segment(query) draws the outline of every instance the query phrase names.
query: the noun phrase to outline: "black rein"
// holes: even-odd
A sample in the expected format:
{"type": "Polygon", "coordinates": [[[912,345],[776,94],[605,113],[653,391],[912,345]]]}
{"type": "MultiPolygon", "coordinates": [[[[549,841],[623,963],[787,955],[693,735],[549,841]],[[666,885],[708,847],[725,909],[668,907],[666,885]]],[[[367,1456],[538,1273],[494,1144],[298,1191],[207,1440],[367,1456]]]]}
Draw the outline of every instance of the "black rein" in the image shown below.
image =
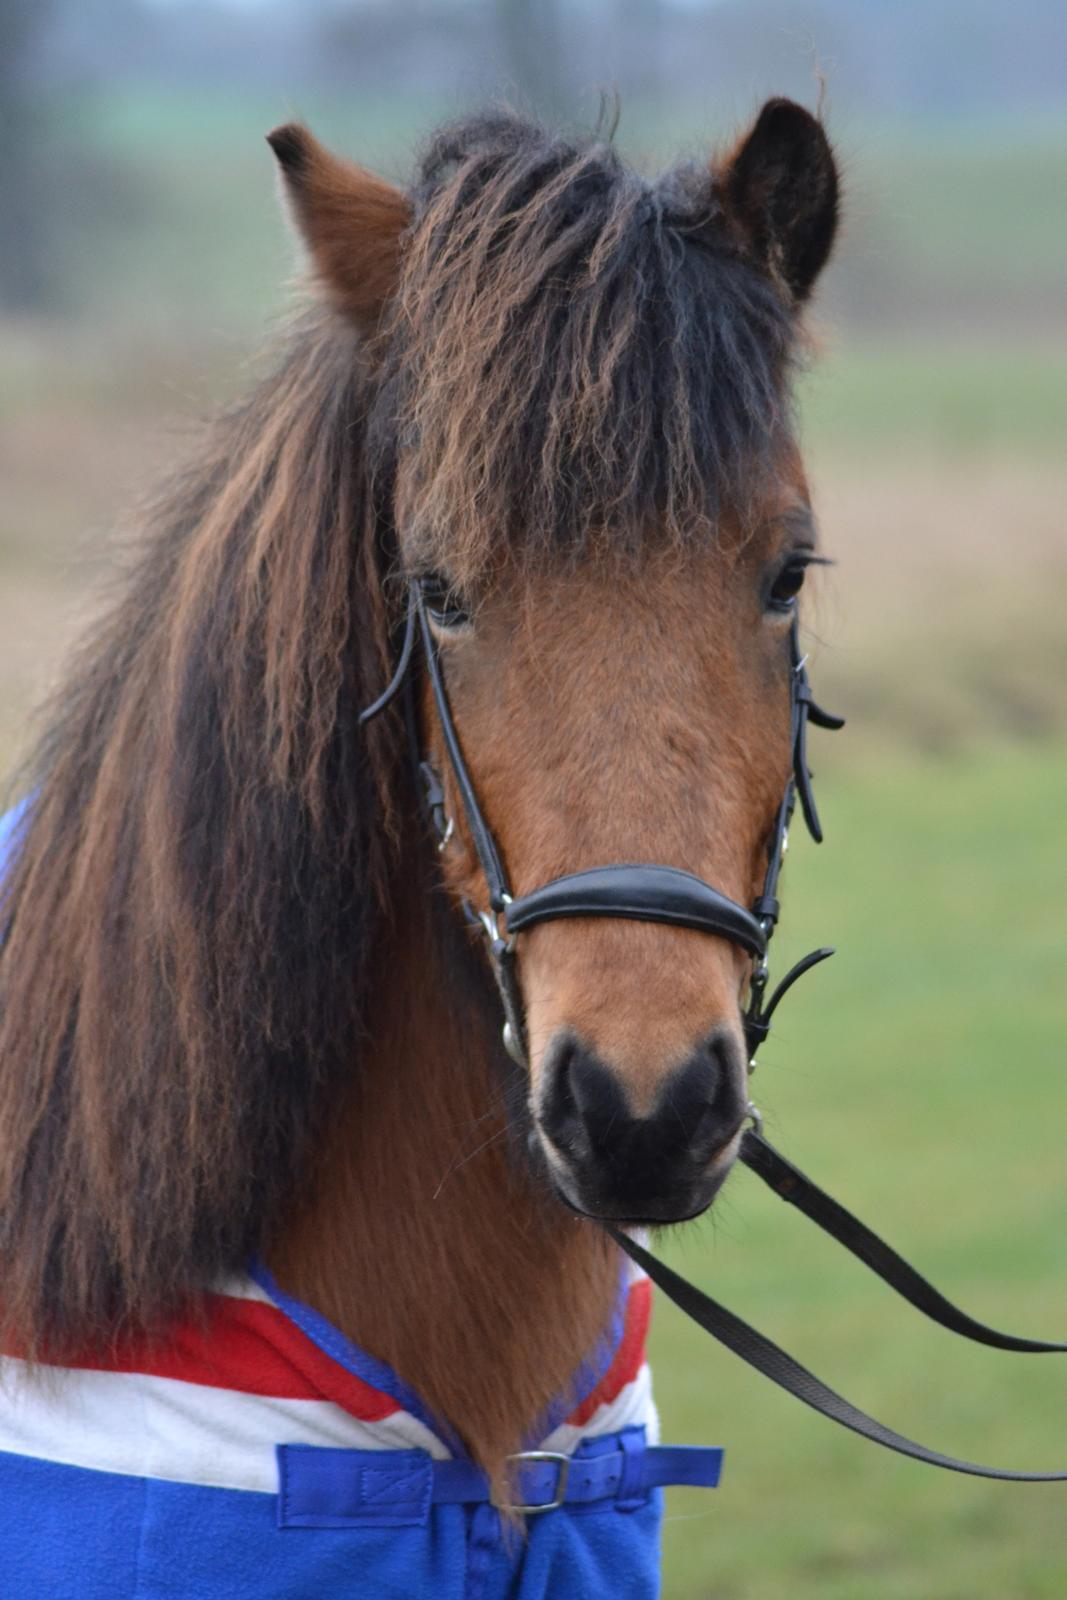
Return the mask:
{"type": "MultiPolygon", "coordinates": [[[[815,841],[823,839],[807,759],[807,724],[838,729],[843,721],[825,712],[814,702],[793,622],[790,677],[792,768],[768,847],[768,863],[762,889],[751,909],[744,907],[694,875],[675,867],[644,863],[611,864],[582,869],[513,898],[491,827],[482,813],[451,712],[438,649],[419,580],[413,578],[398,665],[386,690],[360,717],[361,726],[386,709],[409,684],[416,643],[421,638],[442,737],[488,892],[489,911],[464,907],[469,921],[482,925],[505,1016],[504,1041],[511,1055],[522,1065],[526,1059],[525,1018],[515,965],[517,935],[544,920],[572,917],[612,917],[680,925],[733,941],[753,957],[749,1004],[742,1020],[752,1069],[779,1002],[798,979],[834,952],[818,948],[796,963],[765,1002],[768,945],[780,914],[777,887],[796,801],[815,841]]],[[[620,1227],[600,1221],[611,1238],[688,1317],[753,1368],[822,1415],[880,1445],[927,1464],[978,1477],[1023,1482],[1067,1482],[1067,1471],[1034,1473],[986,1467],[937,1452],[902,1436],[847,1401],[767,1338],[681,1276],[620,1227]]],[[[802,1212],[926,1316],[960,1336],[991,1347],[1025,1353],[1065,1352],[1067,1344],[1031,1340],[996,1331],[954,1306],[909,1263],[771,1146],[760,1132],[758,1112],[749,1107],[755,1126],[744,1131],[739,1159],[780,1197],[802,1212]]],[[[418,754],[413,715],[409,719],[426,807],[442,847],[453,833],[444,789],[432,765],[418,754]]]]}

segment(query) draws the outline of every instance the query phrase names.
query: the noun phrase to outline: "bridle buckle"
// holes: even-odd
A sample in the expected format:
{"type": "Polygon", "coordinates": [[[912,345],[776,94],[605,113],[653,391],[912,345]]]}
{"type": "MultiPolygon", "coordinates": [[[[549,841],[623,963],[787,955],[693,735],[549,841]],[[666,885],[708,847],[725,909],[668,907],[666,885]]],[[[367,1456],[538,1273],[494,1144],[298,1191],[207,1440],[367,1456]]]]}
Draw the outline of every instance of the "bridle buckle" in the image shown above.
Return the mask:
{"type": "MultiPolygon", "coordinates": [[[[490,947],[495,953],[501,950],[511,952],[514,948],[514,937],[506,935],[501,929],[499,915],[492,906],[485,910],[475,908],[476,916],[481,923],[489,942],[490,947]]],[[[503,904],[502,909],[506,915],[507,906],[512,902],[512,896],[504,892],[501,897],[503,904]]]]}

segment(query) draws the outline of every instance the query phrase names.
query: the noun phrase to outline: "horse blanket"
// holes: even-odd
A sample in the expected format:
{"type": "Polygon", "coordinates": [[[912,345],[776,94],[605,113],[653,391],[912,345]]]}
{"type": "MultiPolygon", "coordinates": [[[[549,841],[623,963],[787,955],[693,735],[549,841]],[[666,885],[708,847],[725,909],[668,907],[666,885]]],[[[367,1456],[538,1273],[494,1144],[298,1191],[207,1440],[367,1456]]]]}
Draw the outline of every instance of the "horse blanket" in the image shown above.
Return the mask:
{"type": "MultiPolygon", "coordinates": [[[[645,1347],[650,1305],[649,1280],[627,1263],[613,1327],[572,1388],[577,1400],[545,1417],[518,1472],[526,1534],[501,1517],[461,1442],[389,1368],[353,1345],[312,1309],[286,1295],[259,1264],[210,1295],[203,1316],[175,1324],[157,1341],[127,1341],[102,1358],[90,1354],[63,1369],[26,1363],[16,1352],[0,1356],[0,1595],[3,1600],[420,1600],[647,1600],[657,1594],[662,1484],[681,1482],[715,1486],[721,1451],[660,1448],[645,1347]]],[[[17,837],[18,818],[0,819],[0,882],[5,846],[17,837]]]]}

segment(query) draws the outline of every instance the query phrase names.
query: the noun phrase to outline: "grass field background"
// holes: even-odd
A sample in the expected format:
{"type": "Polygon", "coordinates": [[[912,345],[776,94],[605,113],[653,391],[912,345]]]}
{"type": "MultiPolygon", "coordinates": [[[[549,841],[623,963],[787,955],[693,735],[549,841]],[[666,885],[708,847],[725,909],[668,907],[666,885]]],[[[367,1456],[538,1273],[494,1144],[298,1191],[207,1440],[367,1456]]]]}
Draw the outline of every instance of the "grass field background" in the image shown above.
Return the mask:
{"type": "MultiPolygon", "coordinates": [[[[944,757],[874,760],[852,773],[845,758],[820,787],[827,842],[798,841],[789,861],[779,968],[816,943],[835,942],[839,953],[791,995],[752,1082],[772,1141],[885,1235],[961,1305],[997,1326],[1037,1337],[1067,1338],[1067,1233],[1064,939],[1066,749],[997,746],[944,757]]],[[[667,1534],[666,1594],[678,1600],[889,1600],[1060,1599],[1067,1591],[1067,1530],[1063,1487],[992,1484],[933,1472],[833,1428],[708,1341],[661,1299],[652,1340],[665,1438],[726,1444],[724,1483],[716,1496],[672,1491],[667,1534]]],[[[928,1324],[745,1172],[735,1172],[710,1218],[675,1234],[666,1253],[674,1264],[872,1414],[933,1447],[1003,1467],[1067,1468],[1066,1374],[1055,1359],[981,1351],[928,1324]]]]}
{"type": "MultiPolygon", "coordinates": [[[[1067,453],[1067,341],[1062,300],[1067,258],[1067,144],[1060,129],[847,129],[850,227],[822,311],[821,355],[801,384],[802,424],[825,547],[839,564],[819,579],[806,629],[819,696],[851,719],[843,735],[812,734],[827,841],[818,850],[798,831],[786,874],[777,970],[815,943],[835,943],[841,953],[791,995],[753,1083],[773,1139],[977,1315],[1021,1332],[1067,1338],[1067,453]]],[[[402,171],[401,148],[436,115],[426,104],[277,106],[240,99],[120,93],[69,113],[83,153],[122,168],[125,198],[80,239],[64,316],[0,324],[0,767],[13,764],[29,714],[109,567],[108,541],[125,508],[185,444],[192,420],[247,382],[255,331],[278,312],[293,258],[277,218],[262,130],[298,109],[333,139],[384,170],[402,171]]],[[[666,1539],[667,1600],[1061,1600],[1067,1593],[1067,1489],[986,1484],[936,1474],[835,1431],[658,1306],[653,1350],[666,1439],[725,1443],[728,1467],[717,1495],[671,1494],[666,1539]]],[[[669,1258],[875,1415],[937,1447],[996,1463],[1067,1468],[1067,1363],[969,1349],[917,1317],[740,1171],[711,1216],[666,1243],[669,1258]]],[[[697,120],[672,132],[693,147],[705,134],[697,120]]]]}

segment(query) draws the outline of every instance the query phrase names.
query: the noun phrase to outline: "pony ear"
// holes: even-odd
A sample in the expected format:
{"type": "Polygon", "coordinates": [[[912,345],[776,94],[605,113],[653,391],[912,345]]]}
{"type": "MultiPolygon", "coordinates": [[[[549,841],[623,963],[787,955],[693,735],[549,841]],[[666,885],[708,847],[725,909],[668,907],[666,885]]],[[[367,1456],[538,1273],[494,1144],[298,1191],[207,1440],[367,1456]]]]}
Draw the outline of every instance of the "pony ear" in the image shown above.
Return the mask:
{"type": "Polygon", "coordinates": [[[399,277],[401,239],[411,220],[411,206],[404,193],[361,167],[333,156],[302,125],[290,124],[275,129],[266,137],[279,163],[284,194],[298,233],[307,247],[316,273],[339,309],[368,336],[377,330],[384,306],[396,290],[399,277]]]}
{"type": "Polygon", "coordinates": [[[776,98],[765,103],[756,122],[718,173],[724,207],[760,263],[783,282],[796,302],[805,301],[830,253],[838,223],[838,173],[832,149],[820,120],[791,100],[776,98]]]}

